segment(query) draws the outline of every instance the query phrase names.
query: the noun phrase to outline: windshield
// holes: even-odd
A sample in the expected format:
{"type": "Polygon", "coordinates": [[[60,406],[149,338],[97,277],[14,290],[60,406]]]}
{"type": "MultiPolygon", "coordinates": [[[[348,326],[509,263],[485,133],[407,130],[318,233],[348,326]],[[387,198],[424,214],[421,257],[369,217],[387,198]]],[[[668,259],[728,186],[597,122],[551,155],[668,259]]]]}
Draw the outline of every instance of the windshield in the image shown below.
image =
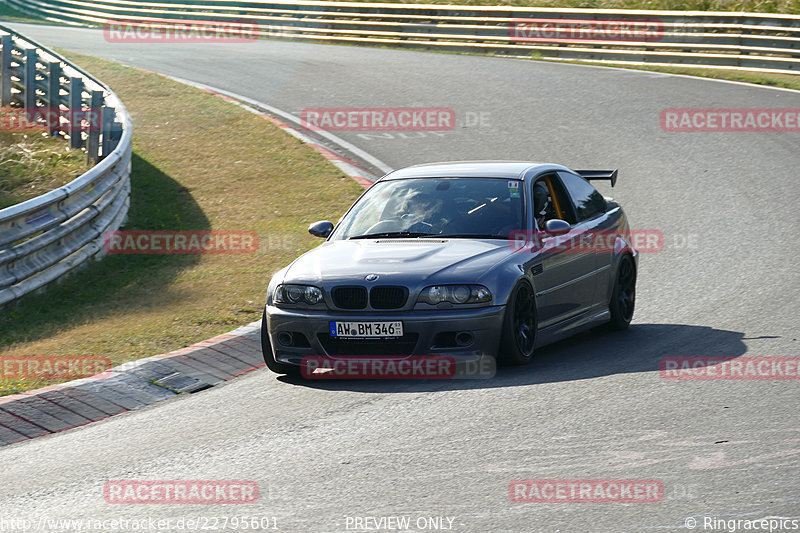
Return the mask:
{"type": "Polygon", "coordinates": [[[341,222],[333,235],[332,239],[421,237],[428,236],[459,238],[508,238],[510,232],[524,228],[524,206],[522,181],[494,178],[418,178],[383,181],[375,185],[362,197],[341,222]]]}

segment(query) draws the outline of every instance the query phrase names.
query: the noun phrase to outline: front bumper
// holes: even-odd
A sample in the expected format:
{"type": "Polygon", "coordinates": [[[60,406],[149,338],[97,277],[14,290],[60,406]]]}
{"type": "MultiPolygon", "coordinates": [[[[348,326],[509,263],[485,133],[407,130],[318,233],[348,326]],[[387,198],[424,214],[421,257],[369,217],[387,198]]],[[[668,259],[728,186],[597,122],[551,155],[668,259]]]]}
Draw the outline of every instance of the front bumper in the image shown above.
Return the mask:
{"type": "Polygon", "coordinates": [[[376,313],[341,313],[334,311],[315,311],[281,308],[274,306],[266,306],[268,330],[275,361],[299,366],[303,357],[314,356],[324,356],[333,359],[355,356],[391,356],[400,359],[412,356],[447,355],[459,362],[480,361],[487,357],[496,355],[500,342],[505,306],[427,311],[412,311],[376,313]],[[403,322],[404,337],[399,339],[374,341],[339,341],[335,338],[330,338],[330,321],[369,322],[398,320],[403,322]],[[472,339],[469,343],[462,343],[466,338],[472,339]],[[455,342],[457,335],[462,344],[455,342]]]}

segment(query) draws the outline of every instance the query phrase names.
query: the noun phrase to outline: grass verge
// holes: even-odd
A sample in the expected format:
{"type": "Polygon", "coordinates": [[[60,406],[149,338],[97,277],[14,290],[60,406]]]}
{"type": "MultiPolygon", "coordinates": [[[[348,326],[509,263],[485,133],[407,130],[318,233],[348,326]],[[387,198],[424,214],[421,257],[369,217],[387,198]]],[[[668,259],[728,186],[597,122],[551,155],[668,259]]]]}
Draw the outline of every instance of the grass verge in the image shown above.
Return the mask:
{"type": "Polygon", "coordinates": [[[79,150],[71,150],[68,143],[59,138],[51,138],[39,132],[0,131],[0,209],[25,201],[55,189],[70,182],[88,169],[85,153],[79,150]]]}
{"type": "MultiPolygon", "coordinates": [[[[268,278],[300,253],[321,242],[306,233],[306,226],[317,219],[336,219],[363,189],[311,149],[269,122],[219,98],[159,76],[86,56],[67,54],[71,59],[112,86],[130,111],[134,124],[131,207],[125,229],[154,230],[206,230],[255,231],[259,237],[259,252],[252,254],[161,255],[109,255],[40,294],[31,295],[0,311],[0,358],[18,355],[33,356],[69,355],[108,356],[114,364],[172,350],[203,340],[260,318],[268,278]]],[[[35,380],[0,380],[0,396],[43,385],[35,380]]]]}

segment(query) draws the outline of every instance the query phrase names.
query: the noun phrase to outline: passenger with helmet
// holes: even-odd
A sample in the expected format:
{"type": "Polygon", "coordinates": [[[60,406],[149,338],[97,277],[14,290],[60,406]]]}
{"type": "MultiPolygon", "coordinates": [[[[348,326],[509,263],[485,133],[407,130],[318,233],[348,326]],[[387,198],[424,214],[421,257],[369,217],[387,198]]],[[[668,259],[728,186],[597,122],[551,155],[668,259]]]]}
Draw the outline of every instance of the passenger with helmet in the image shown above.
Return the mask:
{"type": "Polygon", "coordinates": [[[544,180],[537,181],[533,188],[533,195],[534,215],[537,226],[540,230],[544,228],[546,221],[557,217],[556,216],[549,190],[547,185],[544,180]]]}

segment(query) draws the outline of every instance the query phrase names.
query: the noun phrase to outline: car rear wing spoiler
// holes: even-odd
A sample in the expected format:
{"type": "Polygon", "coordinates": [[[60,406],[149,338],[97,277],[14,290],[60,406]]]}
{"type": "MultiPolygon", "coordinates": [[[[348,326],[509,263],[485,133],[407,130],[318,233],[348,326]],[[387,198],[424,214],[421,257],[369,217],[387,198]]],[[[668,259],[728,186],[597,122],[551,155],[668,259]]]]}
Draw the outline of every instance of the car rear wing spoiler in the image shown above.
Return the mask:
{"type": "Polygon", "coordinates": [[[616,169],[612,171],[606,170],[577,170],[574,171],[587,180],[591,181],[594,180],[609,180],[613,188],[617,179],[618,169],[616,169]]]}

